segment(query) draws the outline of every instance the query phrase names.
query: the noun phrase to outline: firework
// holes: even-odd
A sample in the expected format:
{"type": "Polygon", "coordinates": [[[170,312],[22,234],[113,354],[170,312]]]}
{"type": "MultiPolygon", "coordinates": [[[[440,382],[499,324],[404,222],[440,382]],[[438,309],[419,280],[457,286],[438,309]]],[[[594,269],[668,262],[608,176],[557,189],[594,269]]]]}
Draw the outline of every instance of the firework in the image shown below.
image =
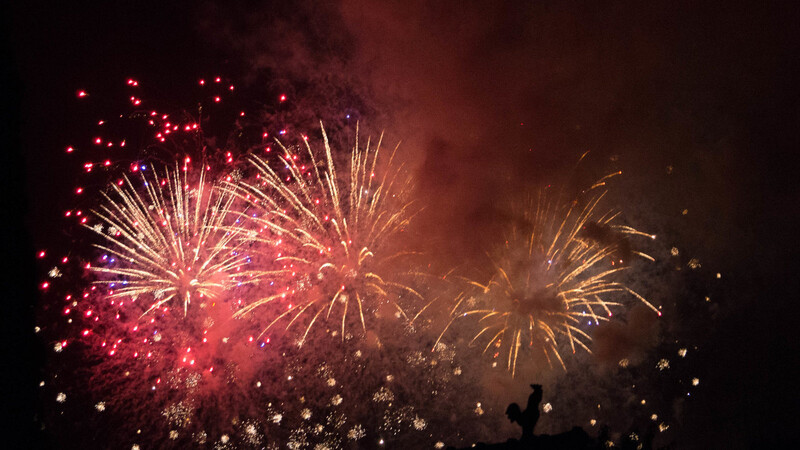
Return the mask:
{"type": "Polygon", "coordinates": [[[253,281],[251,272],[241,271],[249,262],[242,249],[247,243],[241,229],[232,225],[239,219],[231,210],[236,198],[228,192],[207,184],[204,171],[200,171],[196,185],[190,186],[188,167],[184,166],[183,170],[165,170],[160,181],[157,172],[150,178],[141,171],[142,194],[127,176],[112,186],[112,194],[102,193],[107,202],[94,212],[103,223],[90,227],[107,241],[106,245],[95,245],[106,253],[114,263],[106,267],[92,267],[95,272],[104,276],[98,283],[108,285],[111,290],[109,298],[151,295],[154,301],[144,315],[174,300],[182,303],[185,316],[191,301],[206,298],[214,299],[222,292],[240,283],[253,281]]]}
{"type": "MultiPolygon", "coordinates": [[[[152,110],[150,99],[130,98],[135,111],[99,124],[89,143],[67,147],[67,154],[81,159],[83,178],[74,191],[83,201],[64,213],[69,223],[91,227],[100,252],[70,247],[69,255],[37,249],[46,278],[39,284],[48,301],[35,330],[51,349],[49,369],[40,383],[47,427],[56,438],[122,448],[210,446],[216,448],[302,448],[466,446],[479,440],[503,440],[512,434],[502,413],[513,398],[497,391],[491,377],[506,378],[504,369],[496,373],[480,362],[484,356],[445,339],[466,330],[467,337],[515,373],[533,361],[569,362],[567,349],[590,348],[601,357],[602,333],[588,331],[622,309],[620,303],[646,303],[624,280],[630,259],[644,255],[632,249],[638,231],[622,226],[602,206],[604,180],[576,198],[543,194],[518,209],[485,277],[432,276],[413,269],[405,233],[418,206],[409,202],[411,188],[394,153],[368,143],[340,153],[324,136],[294,145],[273,144],[272,135],[294,134],[298,115],[311,109],[280,107],[274,113],[236,109],[233,85],[218,77],[200,83],[208,102],[191,114],[152,110]],[[122,170],[127,173],[105,192],[105,201],[88,209],[93,185],[122,170]],[[440,311],[445,319],[407,322],[392,318],[419,317],[442,298],[455,299],[440,311]],[[211,165],[189,170],[191,159],[211,165]],[[117,136],[135,125],[137,136],[117,136]],[[232,133],[223,118],[237,117],[232,133]],[[107,159],[109,146],[117,149],[113,160],[107,159]],[[257,150],[262,157],[240,158],[257,150]]],[[[680,395],[700,386],[700,378],[681,370],[687,351],[674,346],[664,364],[656,353],[636,370],[637,360],[624,357],[613,371],[614,386],[580,363],[547,392],[558,392],[547,408],[551,432],[584,419],[593,426],[621,416],[614,427],[625,430],[631,394],[649,422],[670,420],[668,404],[640,388],[643,376],[655,379],[681,375],[680,395]]],[[[645,307],[626,311],[628,322],[645,307]]],[[[687,256],[689,268],[702,268],[687,256]]],[[[624,335],[634,342],[643,334],[624,335]]]]}
{"type": "Polygon", "coordinates": [[[284,318],[290,318],[287,328],[305,316],[311,317],[299,344],[304,342],[313,324],[322,317],[328,319],[335,308],[341,319],[341,333],[344,340],[347,317],[357,316],[363,330],[367,331],[365,315],[406,317],[406,313],[396,300],[397,296],[422,297],[412,288],[391,278],[396,271],[388,266],[409,252],[392,250],[391,245],[413,217],[411,202],[404,201],[409,181],[402,176],[402,165],[394,167],[395,148],[385,164],[379,164],[381,140],[373,147],[369,142],[361,149],[357,140],[350,154],[349,172],[343,176],[338,169],[326,133],[322,128],[324,154],[318,155],[304,137],[304,145],[291,150],[279,142],[282,170],[273,169],[268,161],[257,157],[250,158],[258,173],[256,182],[232,186],[230,190],[246,200],[256,213],[252,219],[261,231],[271,237],[261,241],[271,245],[282,245],[290,250],[278,252],[275,262],[280,265],[278,272],[295,286],[253,302],[235,314],[240,317],[268,304],[288,298],[292,292],[302,291],[294,300],[267,325],[262,334],[284,318]]]}
{"type": "Polygon", "coordinates": [[[565,368],[559,347],[565,341],[574,354],[577,346],[591,353],[587,345],[591,338],[582,327],[608,320],[613,315],[611,308],[621,306],[619,302],[605,300],[611,295],[628,294],[659,313],[654,306],[619,280],[619,274],[628,268],[628,259],[635,255],[650,259],[648,255],[631,249],[627,236],[651,236],[627,226],[614,224],[618,214],[609,211],[601,211],[599,206],[606,191],[597,192],[613,174],[600,180],[579,198],[566,202],[551,198],[544,191],[524,209],[508,234],[505,243],[492,261],[495,273],[486,284],[464,278],[460,279],[465,286],[455,298],[450,321],[440,335],[439,340],[457,318],[476,316],[479,329],[469,344],[489,338],[483,349],[484,354],[494,348],[494,358],[506,353],[507,367],[514,375],[519,354],[525,349],[541,352],[552,365],[551,355],[565,368]]]}

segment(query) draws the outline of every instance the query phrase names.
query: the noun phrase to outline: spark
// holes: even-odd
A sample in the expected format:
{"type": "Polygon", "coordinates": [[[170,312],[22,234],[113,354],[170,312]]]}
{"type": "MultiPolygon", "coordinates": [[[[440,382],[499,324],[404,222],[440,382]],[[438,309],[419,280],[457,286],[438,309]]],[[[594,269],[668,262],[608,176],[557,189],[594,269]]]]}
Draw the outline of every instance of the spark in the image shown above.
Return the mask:
{"type": "Polygon", "coordinates": [[[382,402],[392,402],[395,398],[392,391],[385,387],[381,387],[378,391],[373,394],[372,400],[377,403],[382,402]]]}
{"type": "Polygon", "coordinates": [[[348,439],[356,441],[366,436],[366,431],[359,423],[352,428],[348,431],[347,435],[348,439]]]}

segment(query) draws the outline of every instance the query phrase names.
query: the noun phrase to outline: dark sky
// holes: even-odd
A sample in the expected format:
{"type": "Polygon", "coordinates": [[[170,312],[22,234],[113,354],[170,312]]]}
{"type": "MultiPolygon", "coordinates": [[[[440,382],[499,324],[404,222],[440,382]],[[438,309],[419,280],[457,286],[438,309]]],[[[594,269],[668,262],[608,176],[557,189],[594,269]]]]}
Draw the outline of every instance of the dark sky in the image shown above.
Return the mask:
{"type": "MultiPolygon", "coordinates": [[[[629,176],[625,185],[633,191],[632,213],[699,256],[704,265],[726,274],[728,303],[703,347],[710,349],[700,364],[708,390],[685,411],[687,442],[742,444],[784,439],[798,419],[786,411],[798,403],[794,364],[798,348],[794,326],[798,286],[796,273],[798,201],[796,154],[798,150],[798,8],[790,2],[504,2],[346,1],[324,8],[300,2],[114,2],[94,5],[65,2],[24,2],[4,14],[4,109],[8,114],[3,161],[3,211],[15,231],[4,236],[4,268],[18,251],[21,263],[4,274],[17,274],[31,286],[16,284],[9,332],[30,334],[33,277],[27,269],[34,250],[59,242],[58,216],[71,200],[73,180],[63,148],[95,115],[75,106],[75,91],[82,88],[111,97],[128,76],[136,77],[177,104],[191,97],[185,86],[216,70],[254,84],[268,78],[299,86],[320,112],[359,106],[369,130],[385,129],[393,141],[401,139],[417,175],[420,195],[434,204],[421,219],[422,228],[434,228],[453,261],[482,253],[481,238],[493,231],[496,199],[567,170],[583,152],[590,149],[601,173],[612,156],[629,176]],[[665,167],[674,167],[674,177],[664,182],[665,167]],[[685,220],[677,218],[683,207],[691,211],[685,220]]],[[[24,360],[28,346],[11,354],[24,360]]],[[[30,382],[24,370],[16,382],[30,382]]]]}

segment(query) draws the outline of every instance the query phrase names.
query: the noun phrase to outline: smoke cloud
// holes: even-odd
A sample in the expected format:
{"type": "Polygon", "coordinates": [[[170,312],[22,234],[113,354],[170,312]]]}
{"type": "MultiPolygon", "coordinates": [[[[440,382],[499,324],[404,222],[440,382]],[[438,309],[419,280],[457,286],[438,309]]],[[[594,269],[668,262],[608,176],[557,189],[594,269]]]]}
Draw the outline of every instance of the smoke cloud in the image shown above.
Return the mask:
{"type": "MultiPolygon", "coordinates": [[[[458,2],[380,2],[344,1],[337,5],[322,8],[309,4],[276,4],[264,9],[207,4],[200,29],[220,46],[236,49],[246,63],[251,83],[264,78],[298,92],[295,98],[327,122],[348,113],[360,119],[362,127],[375,133],[386,129],[390,143],[402,140],[401,151],[416,174],[418,194],[427,207],[417,224],[428,238],[435,238],[450,262],[481,256],[492,247],[504,219],[499,200],[535,190],[553,180],[552,174],[574,166],[582,152],[592,150],[600,156],[619,150],[620,122],[645,107],[629,93],[663,69],[667,51],[654,44],[643,23],[623,21],[619,11],[517,2],[479,2],[466,9],[458,2]]],[[[641,18],[653,26],[654,15],[641,18]]],[[[602,163],[595,171],[607,170],[602,163]]]]}
{"type": "Polygon", "coordinates": [[[637,305],[629,310],[625,323],[617,320],[603,323],[593,332],[593,354],[596,360],[602,363],[610,365],[618,365],[620,361],[627,360],[627,364],[635,365],[645,356],[647,351],[653,348],[658,343],[659,325],[657,315],[645,305],[637,305]]]}

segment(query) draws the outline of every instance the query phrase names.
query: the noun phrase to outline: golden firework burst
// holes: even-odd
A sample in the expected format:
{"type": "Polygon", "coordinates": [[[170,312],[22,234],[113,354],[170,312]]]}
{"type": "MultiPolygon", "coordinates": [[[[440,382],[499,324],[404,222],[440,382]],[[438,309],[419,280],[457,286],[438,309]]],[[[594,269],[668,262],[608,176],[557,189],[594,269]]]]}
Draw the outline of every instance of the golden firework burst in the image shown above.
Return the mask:
{"type": "Polygon", "coordinates": [[[440,340],[456,319],[475,316],[479,327],[470,344],[485,338],[484,354],[492,348],[495,359],[505,352],[508,370],[515,374],[518,356],[524,348],[541,351],[550,364],[552,355],[565,367],[559,348],[561,342],[566,342],[574,354],[576,346],[590,352],[587,343],[592,339],[582,327],[607,320],[613,315],[611,308],[622,304],[606,299],[617,294],[628,294],[660,314],[654,306],[620,280],[619,274],[628,269],[629,258],[635,255],[652,260],[650,256],[631,249],[628,236],[655,237],[626,226],[616,224],[617,213],[601,210],[600,204],[607,191],[599,189],[616,173],[604,177],[576,199],[565,202],[542,191],[536,198],[526,202],[510,229],[504,244],[492,258],[494,274],[486,284],[467,278],[458,278],[463,287],[450,310],[451,319],[440,335],[440,340]]]}
{"type": "Polygon", "coordinates": [[[188,170],[183,171],[177,167],[173,170],[165,169],[161,178],[155,170],[151,177],[140,171],[141,186],[137,187],[127,175],[118,183],[112,185],[111,192],[102,194],[107,202],[92,212],[100,219],[102,225],[90,227],[108,242],[95,246],[113,256],[116,261],[112,266],[91,268],[94,272],[105,275],[98,283],[112,287],[111,297],[152,295],[154,302],[143,315],[148,313],[175,299],[182,302],[185,315],[192,300],[206,297],[214,299],[222,292],[243,282],[252,282],[254,273],[242,270],[249,263],[243,251],[246,244],[244,229],[232,225],[241,218],[232,207],[237,197],[205,181],[205,170],[200,170],[195,183],[190,183],[188,170]]]}
{"type": "MultiPolygon", "coordinates": [[[[280,244],[284,249],[275,260],[281,267],[276,271],[263,272],[265,276],[273,277],[279,274],[286,282],[303,284],[302,292],[294,297],[290,305],[264,328],[262,335],[283,318],[289,318],[287,329],[305,315],[310,318],[299,344],[304,342],[312,325],[322,317],[327,320],[335,309],[340,310],[342,339],[348,315],[357,314],[363,330],[367,329],[365,314],[371,312],[377,316],[392,314],[406,319],[406,313],[397,301],[398,296],[422,297],[413,288],[395,279],[396,269],[392,264],[410,252],[395,249],[398,238],[413,216],[412,202],[405,200],[410,180],[404,176],[402,164],[394,164],[397,146],[386,161],[379,161],[382,137],[373,147],[368,139],[365,147],[360,147],[357,139],[349,157],[349,173],[341,174],[323,127],[323,153],[315,152],[305,138],[302,145],[291,149],[278,142],[282,152],[281,169],[274,169],[267,160],[253,156],[251,161],[257,171],[256,181],[229,186],[229,190],[248,202],[260,235],[269,235],[261,241],[269,245],[280,244]]],[[[258,308],[291,295],[284,290],[251,303],[234,315],[240,317],[258,308]]]]}

